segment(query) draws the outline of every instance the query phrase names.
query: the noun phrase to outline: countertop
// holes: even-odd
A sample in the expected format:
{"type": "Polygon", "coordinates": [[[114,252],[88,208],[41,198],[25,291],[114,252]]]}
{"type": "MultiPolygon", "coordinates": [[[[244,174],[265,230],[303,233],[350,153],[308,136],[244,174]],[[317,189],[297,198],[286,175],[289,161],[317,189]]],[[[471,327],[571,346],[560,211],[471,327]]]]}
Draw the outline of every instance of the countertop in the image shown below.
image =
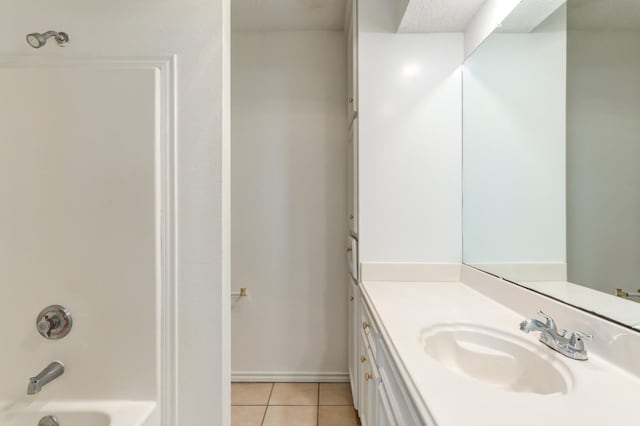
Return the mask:
{"type": "Polygon", "coordinates": [[[636,409],[640,392],[640,379],[594,355],[586,361],[577,361],[567,358],[538,342],[538,333],[524,334],[519,329],[519,324],[524,318],[513,311],[462,283],[452,282],[439,283],[365,282],[361,285],[362,294],[386,342],[391,347],[393,360],[399,367],[414,401],[425,419],[432,417],[439,426],[550,426],[561,425],[602,426],[606,425],[625,426],[638,426],[640,422],[636,409]],[[446,368],[426,354],[421,336],[432,326],[452,323],[476,324],[511,333],[536,345],[538,353],[550,362],[564,364],[569,370],[572,381],[568,393],[547,395],[512,392],[458,374],[446,368]]]}

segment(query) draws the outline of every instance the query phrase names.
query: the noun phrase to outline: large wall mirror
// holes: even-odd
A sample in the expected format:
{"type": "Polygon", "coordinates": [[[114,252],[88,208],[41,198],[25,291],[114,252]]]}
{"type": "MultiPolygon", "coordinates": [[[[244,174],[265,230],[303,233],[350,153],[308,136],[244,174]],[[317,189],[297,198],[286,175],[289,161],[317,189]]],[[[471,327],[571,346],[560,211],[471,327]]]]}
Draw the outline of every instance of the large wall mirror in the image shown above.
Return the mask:
{"type": "Polygon", "coordinates": [[[464,124],[463,199],[464,263],[633,328],[640,330],[640,0],[524,0],[464,63],[464,124]]]}

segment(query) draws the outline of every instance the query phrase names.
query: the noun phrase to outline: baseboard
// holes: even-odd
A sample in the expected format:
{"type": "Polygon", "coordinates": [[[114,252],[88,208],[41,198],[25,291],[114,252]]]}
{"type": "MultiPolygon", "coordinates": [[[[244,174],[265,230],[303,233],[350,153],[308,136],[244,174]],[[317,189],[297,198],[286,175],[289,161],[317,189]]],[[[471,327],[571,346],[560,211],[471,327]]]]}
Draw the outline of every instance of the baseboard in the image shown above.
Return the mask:
{"type": "Polygon", "coordinates": [[[348,372],[330,372],[326,373],[308,372],[232,372],[232,382],[349,382],[349,376],[348,372]]]}

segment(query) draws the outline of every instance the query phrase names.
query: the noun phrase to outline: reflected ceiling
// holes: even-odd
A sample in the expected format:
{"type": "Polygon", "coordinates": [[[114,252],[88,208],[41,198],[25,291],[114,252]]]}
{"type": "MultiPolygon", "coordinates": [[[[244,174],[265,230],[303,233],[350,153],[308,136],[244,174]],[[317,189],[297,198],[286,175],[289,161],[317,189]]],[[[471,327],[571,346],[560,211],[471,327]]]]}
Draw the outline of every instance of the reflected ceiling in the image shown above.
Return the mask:
{"type": "Polygon", "coordinates": [[[409,0],[406,7],[406,11],[399,26],[399,32],[416,33],[443,32],[457,32],[464,31],[475,14],[487,0],[409,0]]]}

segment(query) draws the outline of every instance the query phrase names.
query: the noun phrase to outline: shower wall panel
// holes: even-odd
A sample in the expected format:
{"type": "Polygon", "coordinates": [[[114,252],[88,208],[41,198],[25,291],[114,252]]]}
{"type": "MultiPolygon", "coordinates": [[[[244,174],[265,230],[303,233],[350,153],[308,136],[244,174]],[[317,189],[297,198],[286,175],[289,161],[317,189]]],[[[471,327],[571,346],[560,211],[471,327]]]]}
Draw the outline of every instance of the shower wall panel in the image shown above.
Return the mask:
{"type": "Polygon", "coordinates": [[[47,398],[136,399],[155,400],[158,392],[159,326],[157,305],[159,287],[159,211],[157,207],[158,109],[158,71],[137,66],[57,64],[53,65],[0,67],[0,236],[0,310],[2,317],[0,363],[0,399],[15,400],[25,394],[28,379],[54,360],[61,360],[67,367],[64,375],[43,390],[47,398]],[[71,310],[74,320],[72,332],[63,340],[49,341],[40,336],[34,325],[40,309],[52,304],[61,304],[71,310]]]}

